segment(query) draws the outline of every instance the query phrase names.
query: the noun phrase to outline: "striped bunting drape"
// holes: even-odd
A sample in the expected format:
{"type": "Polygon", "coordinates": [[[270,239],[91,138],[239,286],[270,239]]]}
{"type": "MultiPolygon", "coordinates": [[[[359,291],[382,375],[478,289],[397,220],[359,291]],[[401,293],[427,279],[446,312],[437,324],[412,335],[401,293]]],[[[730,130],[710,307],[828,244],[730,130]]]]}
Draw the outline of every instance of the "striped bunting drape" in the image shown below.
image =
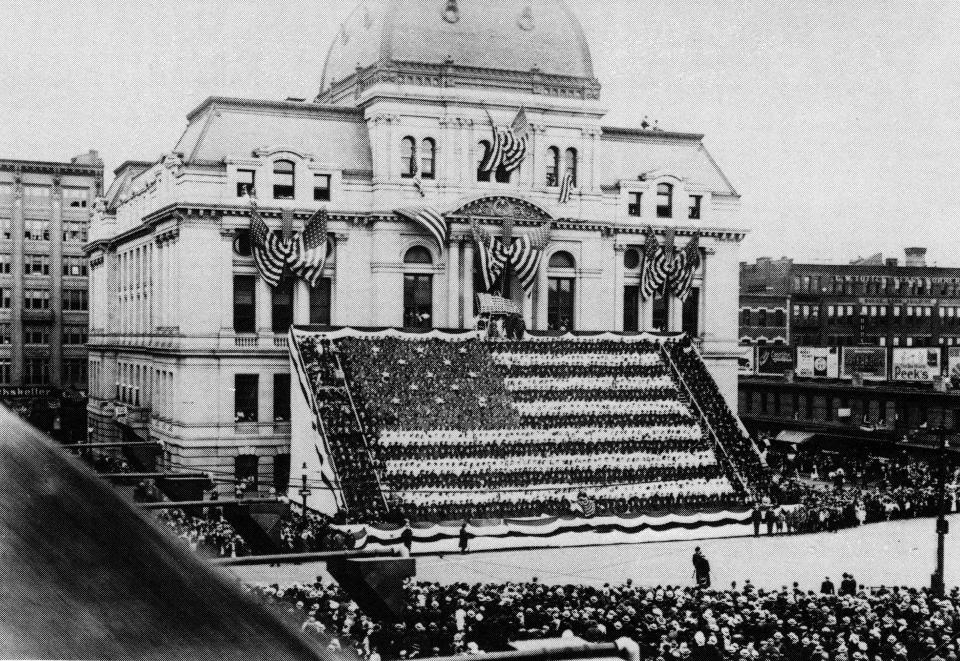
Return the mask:
{"type": "Polygon", "coordinates": [[[328,234],[326,209],[320,209],[307,221],[303,232],[292,232],[292,212],[285,212],[284,217],[284,230],[280,232],[271,230],[259,213],[256,205],[251,197],[250,225],[251,247],[257,269],[264,281],[273,288],[277,287],[286,272],[302,277],[314,286],[321,276],[326,257],[328,234]],[[290,238],[284,238],[285,233],[290,238]]]}
{"type": "Polygon", "coordinates": [[[528,144],[529,122],[525,113],[525,109],[521,107],[509,128],[499,128],[495,126],[489,112],[487,114],[490,121],[492,133],[491,148],[481,163],[479,169],[483,172],[492,172],[501,167],[507,172],[511,172],[519,167],[525,157],[528,144]]]}
{"type": "Polygon", "coordinates": [[[549,244],[551,233],[551,222],[547,220],[544,224],[529,234],[514,239],[510,254],[511,263],[516,277],[525,290],[529,291],[536,280],[537,273],[543,252],[549,244]]]}
{"type": "Polygon", "coordinates": [[[328,216],[326,209],[319,209],[305,224],[304,231],[297,234],[292,243],[292,249],[288,258],[288,263],[292,272],[306,280],[311,286],[315,286],[321,276],[324,266],[327,252],[328,230],[327,224],[328,216]]]}
{"type": "Polygon", "coordinates": [[[686,299],[690,292],[696,270],[699,268],[701,260],[699,245],[699,232],[690,239],[683,249],[675,254],[671,267],[670,286],[675,295],[682,301],[686,299]]]}
{"type": "Polygon", "coordinates": [[[448,237],[448,226],[446,218],[438,211],[430,206],[421,206],[395,209],[396,214],[413,222],[421,226],[429,232],[437,242],[442,251],[446,246],[448,237]]]}
{"type": "Polygon", "coordinates": [[[641,271],[641,295],[644,300],[651,299],[663,284],[665,279],[665,272],[657,265],[662,261],[663,249],[658,242],[651,227],[648,227],[647,236],[643,253],[643,263],[641,271]]]}
{"type": "Polygon", "coordinates": [[[263,279],[272,287],[277,287],[282,277],[292,251],[293,241],[286,241],[282,238],[282,234],[271,230],[258,212],[256,205],[251,198],[251,223],[250,227],[252,252],[258,271],[263,279]]]}

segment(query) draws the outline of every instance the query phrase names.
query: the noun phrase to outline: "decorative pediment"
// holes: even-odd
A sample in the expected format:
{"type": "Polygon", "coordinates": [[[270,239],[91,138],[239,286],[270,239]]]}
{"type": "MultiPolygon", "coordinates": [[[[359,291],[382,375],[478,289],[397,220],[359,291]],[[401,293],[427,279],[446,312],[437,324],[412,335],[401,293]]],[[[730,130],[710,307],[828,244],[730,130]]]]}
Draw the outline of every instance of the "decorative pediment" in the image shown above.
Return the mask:
{"type": "Polygon", "coordinates": [[[541,222],[548,220],[553,220],[553,217],[542,208],[532,203],[522,199],[508,196],[488,196],[471,201],[458,209],[448,214],[448,216],[483,218],[512,218],[516,220],[525,220],[541,222]]]}
{"type": "Polygon", "coordinates": [[[252,151],[252,155],[257,158],[270,158],[280,155],[291,155],[305,161],[311,161],[315,160],[314,155],[303,151],[297,148],[287,145],[270,145],[257,148],[252,151]]]}

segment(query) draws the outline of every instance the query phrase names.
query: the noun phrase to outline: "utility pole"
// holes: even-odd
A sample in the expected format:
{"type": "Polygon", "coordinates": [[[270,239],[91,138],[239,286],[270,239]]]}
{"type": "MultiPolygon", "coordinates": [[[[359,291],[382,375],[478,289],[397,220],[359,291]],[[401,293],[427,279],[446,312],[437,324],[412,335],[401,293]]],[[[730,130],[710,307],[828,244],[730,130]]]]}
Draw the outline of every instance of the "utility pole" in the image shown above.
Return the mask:
{"type": "Polygon", "coordinates": [[[931,591],[935,596],[942,597],[945,591],[945,537],[948,532],[948,523],[945,516],[945,494],[946,484],[947,456],[946,450],[948,446],[945,427],[941,425],[938,430],[939,440],[937,490],[937,521],[936,525],[937,543],[936,570],[931,577],[931,591]]]}
{"type": "Polygon", "coordinates": [[[303,525],[307,525],[307,499],[311,492],[307,485],[307,465],[305,461],[302,466],[302,487],[299,493],[302,499],[302,509],[303,525]]]}

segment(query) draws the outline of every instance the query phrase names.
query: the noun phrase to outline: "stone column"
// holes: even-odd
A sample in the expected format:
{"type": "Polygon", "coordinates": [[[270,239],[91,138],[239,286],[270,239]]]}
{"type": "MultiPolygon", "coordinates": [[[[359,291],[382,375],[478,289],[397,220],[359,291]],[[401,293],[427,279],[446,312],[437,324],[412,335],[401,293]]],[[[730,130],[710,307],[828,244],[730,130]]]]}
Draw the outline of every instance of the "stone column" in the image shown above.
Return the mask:
{"type": "Polygon", "coordinates": [[[464,328],[474,328],[474,304],[473,265],[474,259],[473,254],[474,248],[472,239],[466,238],[464,242],[464,253],[463,264],[464,276],[463,280],[464,284],[463,301],[464,328]]]}
{"type": "Polygon", "coordinates": [[[272,329],[272,295],[271,288],[262,277],[258,277],[255,286],[255,309],[256,329],[258,334],[270,333],[272,329]]]}
{"type": "Polygon", "coordinates": [[[233,285],[233,242],[235,235],[232,229],[220,229],[221,240],[218,257],[220,262],[219,270],[220,276],[220,283],[218,295],[220,300],[221,318],[221,324],[220,334],[234,334],[233,285]]]}
{"type": "Polygon", "coordinates": [[[57,387],[62,386],[63,340],[62,272],[63,244],[62,218],[63,208],[63,195],[60,176],[54,176],[51,197],[52,206],[50,216],[50,254],[49,258],[50,270],[50,297],[51,323],[49,339],[50,359],[49,365],[50,385],[57,387]]]}
{"type": "Polygon", "coordinates": [[[547,260],[542,258],[537,274],[535,310],[533,329],[546,331],[547,327],[549,286],[547,260]]]}
{"type": "Polygon", "coordinates": [[[14,194],[11,223],[12,252],[11,257],[11,274],[12,278],[11,299],[11,384],[16,385],[23,385],[24,371],[23,323],[22,318],[24,287],[24,218],[23,214],[24,198],[22,175],[18,171],[15,175],[14,194]]]}
{"type": "Polygon", "coordinates": [[[310,304],[310,288],[306,280],[298,278],[294,285],[293,310],[293,323],[296,325],[304,325],[309,324],[310,304]]]}
{"type": "Polygon", "coordinates": [[[460,326],[459,313],[459,300],[460,280],[459,273],[460,269],[459,256],[459,240],[452,238],[448,241],[447,250],[447,261],[446,265],[447,277],[447,297],[448,307],[447,326],[451,328],[457,328],[460,326]]]}

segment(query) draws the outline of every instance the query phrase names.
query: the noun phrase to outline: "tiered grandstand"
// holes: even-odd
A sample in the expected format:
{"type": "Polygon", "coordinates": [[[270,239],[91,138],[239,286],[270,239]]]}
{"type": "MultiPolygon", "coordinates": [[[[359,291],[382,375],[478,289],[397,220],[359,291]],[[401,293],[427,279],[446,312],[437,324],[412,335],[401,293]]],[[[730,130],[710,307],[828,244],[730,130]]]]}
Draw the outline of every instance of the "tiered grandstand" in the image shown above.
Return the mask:
{"type": "Polygon", "coordinates": [[[570,515],[585,516],[730,508],[752,499],[751,484],[764,479],[757,455],[734,415],[725,404],[698,354],[683,337],[532,338],[524,341],[486,341],[463,335],[406,335],[395,331],[364,333],[347,329],[327,334],[294,330],[291,345],[319,435],[316,453],[323,458],[327,486],[339,494],[338,506],[351,521],[439,521],[570,515]]]}

